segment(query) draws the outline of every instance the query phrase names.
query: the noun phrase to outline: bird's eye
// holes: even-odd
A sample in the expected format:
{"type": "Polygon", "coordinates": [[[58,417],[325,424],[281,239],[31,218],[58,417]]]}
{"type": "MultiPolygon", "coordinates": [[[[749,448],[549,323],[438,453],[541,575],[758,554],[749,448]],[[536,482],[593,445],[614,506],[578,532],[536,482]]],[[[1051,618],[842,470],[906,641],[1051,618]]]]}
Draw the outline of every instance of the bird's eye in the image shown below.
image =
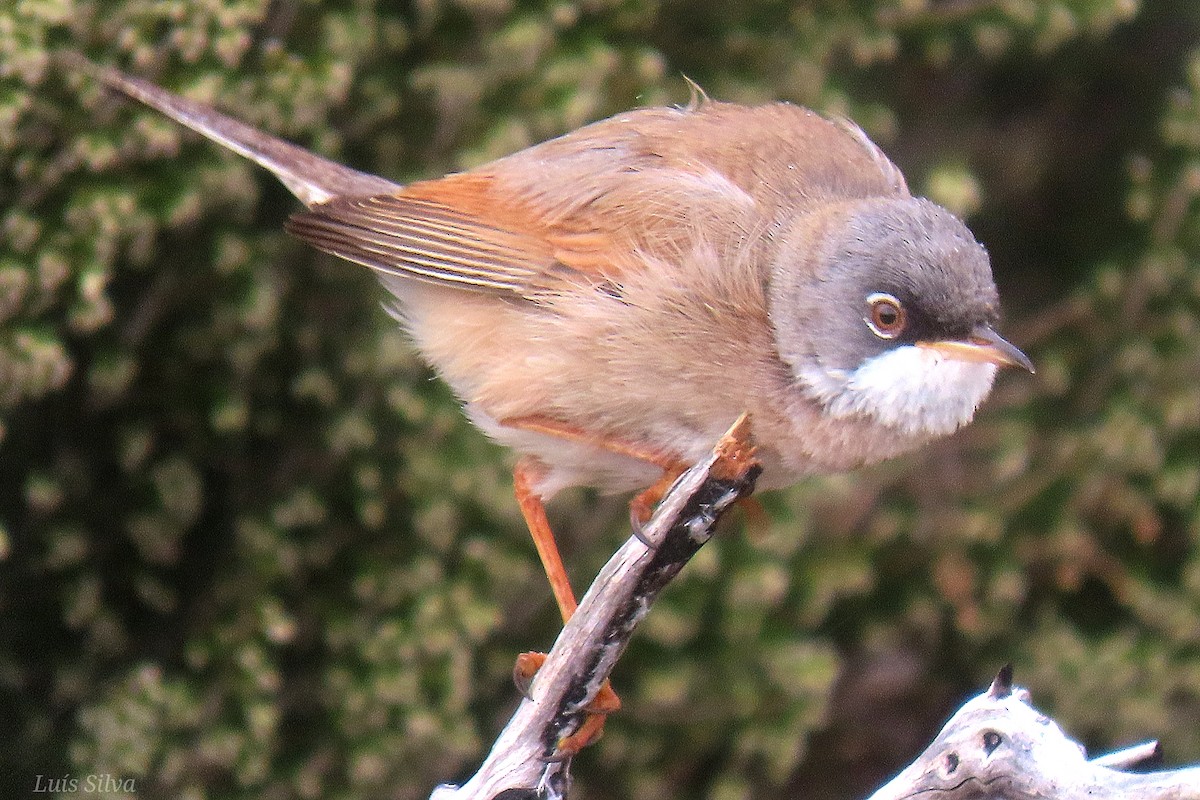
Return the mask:
{"type": "Polygon", "coordinates": [[[885,293],[874,293],[868,296],[869,316],[866,321],[873,333],[881,338],[888,339],[893,339],[900,335],[906,324],[906,315],[902,304],[892,295],[885,293]]]}

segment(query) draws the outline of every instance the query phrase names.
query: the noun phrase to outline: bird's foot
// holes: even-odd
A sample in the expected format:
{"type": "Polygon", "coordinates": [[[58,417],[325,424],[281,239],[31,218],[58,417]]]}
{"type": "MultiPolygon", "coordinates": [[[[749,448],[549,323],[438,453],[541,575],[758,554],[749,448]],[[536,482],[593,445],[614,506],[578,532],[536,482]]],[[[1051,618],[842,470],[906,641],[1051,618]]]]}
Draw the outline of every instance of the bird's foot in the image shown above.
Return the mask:
{"type": "Polygon", "coordinates": [[[678,462],[669,467],[665,467],[662,475],[657,482],[634,497],[629,506],[631,528],[634,536],[648,548],[652,550],[656,547],[645,534],[644,529],[646,524],[652,516],[656,506],[669,491],[688,466],[678,462]]]}
{"type": "MultiPolygon", "coordinates": [[[[559,739],[553,757],[559,760],[569,758],[596,741],[601,737],[607,716],[619,710],[621,706],[620,698],[611,687],[610,682],[606,680],[592,700],[582,711],[585,716],[583,721],[574,732],[559,739]]],[[[547,659],[547,654],[539,652],[528,652],[518,655],[513,673],[514,684],[525,698],[532,700],[531,692],[534,676],[547,659]]]]}

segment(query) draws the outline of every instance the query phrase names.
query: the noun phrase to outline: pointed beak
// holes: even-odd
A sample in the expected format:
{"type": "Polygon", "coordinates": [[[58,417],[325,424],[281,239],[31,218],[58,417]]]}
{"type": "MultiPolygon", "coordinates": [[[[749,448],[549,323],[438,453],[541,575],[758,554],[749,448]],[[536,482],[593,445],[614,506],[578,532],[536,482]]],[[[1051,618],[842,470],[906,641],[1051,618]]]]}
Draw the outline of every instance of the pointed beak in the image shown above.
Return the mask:
{"type": "Polygon", "coordinates": [[[1003,338],[988,325],[980,325],[964,340],[952,340],[925,342],[918,342],[916,346],[936,351],[946,358],[961,361],[980,363],[990,363],[1002,367],[1019,367],[1031,373],[1035,372],[1034,365],[1024,353],[1003,338]]]}

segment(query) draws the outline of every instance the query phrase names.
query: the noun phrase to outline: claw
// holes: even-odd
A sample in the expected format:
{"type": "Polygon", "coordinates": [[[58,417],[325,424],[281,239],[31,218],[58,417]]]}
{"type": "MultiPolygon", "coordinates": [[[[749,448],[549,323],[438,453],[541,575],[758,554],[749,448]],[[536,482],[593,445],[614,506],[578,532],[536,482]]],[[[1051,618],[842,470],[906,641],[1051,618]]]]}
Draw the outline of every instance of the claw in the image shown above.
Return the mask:
{"type": "Polygon", "coordinates": [[[651,515],[645,513],[645,509],[641,508],[636,499],[630,503],[629,512],[629,519],[632,532],[634,537],[638,539],[647,549],[653,551],[657,546],[649,539],[645,533],[645,526],[651,515]]]}
{"type": "Polygon", "coordinates": [[[547,653],[535,652],[524,652],[517,657],[513,670],[513,681],[519,693],[527,700],[533,700],[531,692],[533,681],[536,673],[544,663],[547,657],[547,653]]]}
{"type": "Polygon", "coordinates": [[[686,469],[684,465],[678,464],[669,468],[665,468],[663,474],[657,482],[636,496],[630,503],[630,522],[633,535],[649,549],[654,551],[658,546],[651,542],[645,534],[645,524],[651,519],[655,506],[671,489],[686,469]]]}
{"type": "MultiPolygon", "coordinates": [[[[586,716],[575,732],[558,740],[552,761],[562,761],[570,758],[601,737],[607,715],[614,713],[622,707],[620,699],[611,686],[606,679],[593,699],[581,712],[586,716]]],[[[531,690],[535,675],[547,660],[547,654],[540,652],[526,652],[520,654],[516,660],[513,671],[513,682],[520,693],[526,700],[533,700],[531,690]]]]}
{"type": "Polygon", "coordinates": [[[553,759],[559,761],[572,757],[586,747],[596,742],[602,735],[607,716],[621,709],[621,701],[608,681],[604,682],[596,696],[584,710],[586,717],[578,729],[573,733],[560,739],[557,743],[553,759]]]}

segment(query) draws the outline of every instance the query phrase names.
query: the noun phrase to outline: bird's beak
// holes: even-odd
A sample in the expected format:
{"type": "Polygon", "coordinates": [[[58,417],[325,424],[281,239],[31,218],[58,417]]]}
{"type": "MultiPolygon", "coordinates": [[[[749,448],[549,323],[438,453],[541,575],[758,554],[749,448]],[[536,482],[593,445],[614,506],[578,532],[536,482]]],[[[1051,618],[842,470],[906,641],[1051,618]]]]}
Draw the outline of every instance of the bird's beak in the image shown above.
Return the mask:
{"type": "Polygon", "coordinates": [[[918,342],[917,346],[935,351],[946,358],[961,361],[980,363],[990,363],[1002,367],[1010,366],[1022,368],[1031,373],[1036,372],[1033,363],[1023,352],[1004,339],[989,326],[981,324],[964,340],[951,340],[924,342],[918,342]]]}

